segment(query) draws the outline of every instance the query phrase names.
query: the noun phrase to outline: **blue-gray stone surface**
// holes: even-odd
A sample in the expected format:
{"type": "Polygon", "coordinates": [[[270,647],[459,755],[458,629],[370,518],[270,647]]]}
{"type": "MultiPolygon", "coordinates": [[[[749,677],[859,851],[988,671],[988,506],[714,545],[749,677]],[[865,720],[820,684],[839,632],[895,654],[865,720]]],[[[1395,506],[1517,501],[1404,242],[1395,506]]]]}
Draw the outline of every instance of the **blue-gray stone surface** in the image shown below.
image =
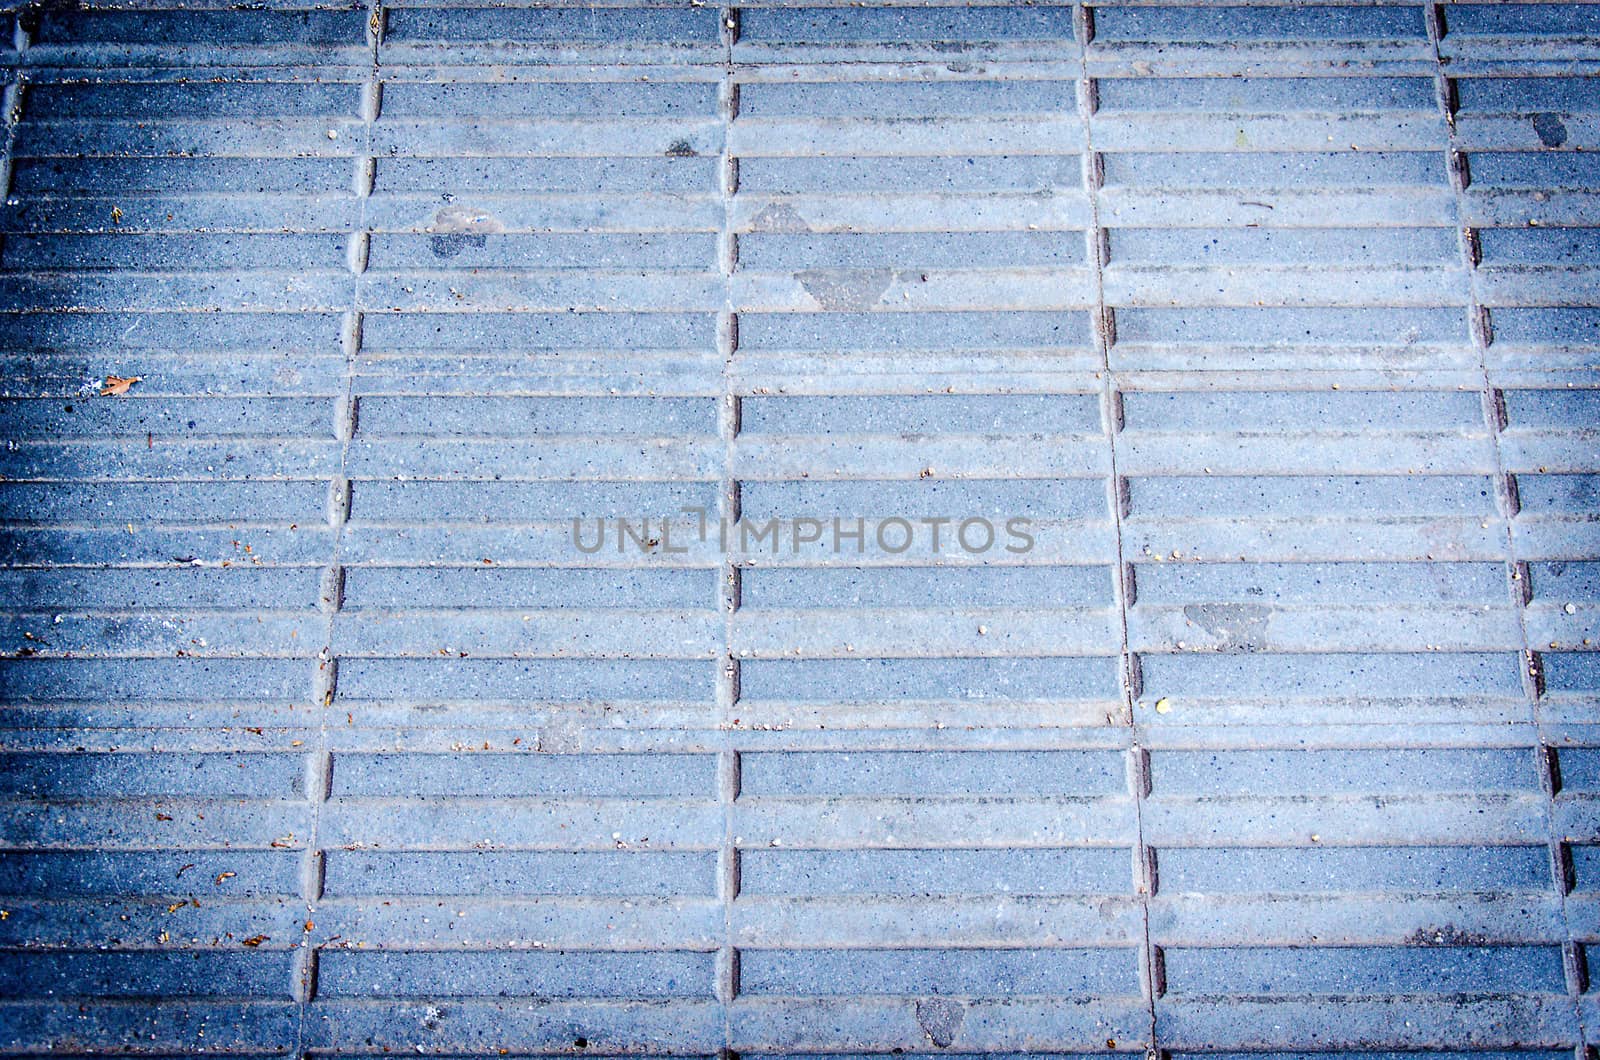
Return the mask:
{"type": "Polygon", "coordinates": [[[0,291],[0,1056],[885,1057],[1125,1054],[1143,1059],[1587,1060],[1600,1045],[1600,715],[1600,5],[1577,3],[793,3],[606,2],[43,2],[0,16],[4,101],[0,291]]]}

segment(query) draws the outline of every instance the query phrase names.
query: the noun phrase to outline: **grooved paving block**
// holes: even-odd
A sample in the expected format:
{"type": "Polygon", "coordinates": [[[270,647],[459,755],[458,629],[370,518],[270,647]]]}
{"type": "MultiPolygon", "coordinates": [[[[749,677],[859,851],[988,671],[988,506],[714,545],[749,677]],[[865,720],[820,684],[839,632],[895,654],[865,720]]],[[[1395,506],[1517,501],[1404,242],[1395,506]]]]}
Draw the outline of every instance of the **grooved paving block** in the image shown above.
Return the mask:
{"type": "Polygon", "coordinates": [[[1470,990],[1494,992],[1514,984],[1521,990],[1542,993],[1562,992],[1565,983],[1558,951],[1549,947],[1508,946],[1491,948],[1442,947],[1405,950],[1374,947],[1329,948],[1310,953],[1295,950],[1255,951],[1245,948],[1216,951],[1166,950],[1164,956],[1169,988],[1175,993],[1295,993],[1360,994],[1404,992],[1420,994],[1465,992],[1470,990]]]}
{"type": "Polygon", "coordinates": [[[143,895],[218,898],[297,893],[297,857],[288,851],[227,851],[174,849],[155,851],[52,851],[26,855],[7,854],[4,873],[6,894],[44,899],[95,896],[118,899],[143,895]]]}
{"type": "Polygon", "coordinates": [[[386,0],[24,5],[0,17],[0,442],[0,1056],[691,1059],[1591,1060],[1600,1043],[1600,283],[1600,4],[1391,0],[763,1],[386,0]]]}
{"type": "Polygon", "coordinates": [[[742,866],[745,894],[839,895],[1026,894],[1118,893],[1127,890],[1128,862],[1125,852],[1108,849],[1069,853],[1032,851],[881,851],[865,855],[855,852],[751,852],[742,866]]]}
{"type": "Polygon", "coordinates": [[[716,13],[713,9],[690,11],[667,9],[626,12],[558,8],[541,10],[535,19],[511,10],[462,7],[441,9],[397,8],[387,14],[386,39],[396,44],[426,40],[451,41],[511,41],[572,39],[591,42],[665,41],[714,44],[717,40],[716,13]]]}
{"type": "Polygon", "coordinates": [[[468,854],[436,852],[377,853],[339,853],[329,859],[326,893],[333,895],[415,895],[456,894],[464,896],[555,895],[629,895],[666,897],[698,893],[710,896],[714,893],[715,854],[654,853],[650,854],[515,852],[476,852],[468,854]]]}
{"type": "Polygon", "coordinates": [[[1497,847],[1369,847],[1284,850],[1164,847],[1158,854],[1162,881],[1176,891],[1223,894],[1244,893],[1337,893],[1357,883],[1369,891],[1406,893],[1471,890],[1539,891],[1545,886],[1548,869],[1545,849],[1532,846],[1497,847]]]}
{"type": "Polygon", "coordinates": [[[1074,751],[1023,752],[929,751],[818,752],[752,752],[746,755],[741,793],[751,795],[963,795],[986,796],[1012,793],[1030,795],[1108,794],[1123,787],[1122,765],[1114,752],[1074,751]]]}
{"type": "Polygon", "coordinates": [[[320,984],[330,997],[442,997],[535,995],[548,998],[583,997],[610,997],[652,999],[703,996],[709,993],[711,955],[687,953],[575,953],[555,952],[488,954],[382,952],[364,953],[336,949],[323,963],[320,984]]]}
{"type": "Polygon", "coordinates": [[[1155,43],[1222,42],[1262,40],[1394,40],[1421,39],[1425,33],[1419,10],[1405,6],[1356,8],[1309,4],[1287,5],[1277,9],[1236,6],[1174,6],[1169,9],[1146,9],[1108,5],[1096,8],[1096,39],[1107,42],[1136,41],[1155,43]]]}
{"type": "Polygon", "coordinates": [[[868,7],[841,13],[827,8],[808,7],[752,9],[744,13],[742,39],[755,43],[785,44],[818,41],[871,41],[875,42],[950,41],[964,44],[989,41],[1071,39],[1071,7],[1051,5],[1041,7],[1005,6],[961,10],[876,8],[868,7]]]}

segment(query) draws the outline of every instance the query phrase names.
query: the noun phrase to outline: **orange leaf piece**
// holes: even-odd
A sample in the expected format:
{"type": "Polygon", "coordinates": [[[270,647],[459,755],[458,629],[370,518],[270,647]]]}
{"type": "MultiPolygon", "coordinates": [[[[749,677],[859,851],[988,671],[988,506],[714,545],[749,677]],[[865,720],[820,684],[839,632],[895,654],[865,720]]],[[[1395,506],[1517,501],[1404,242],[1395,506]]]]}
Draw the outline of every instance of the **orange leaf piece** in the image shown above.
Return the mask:
{"type": "Polygon", "coordinates": [[[100,391],[100,396],[123,396],[128,393],[133,384],[142,381],[142,377],[123,377],[108,375],[105,380],[100,391]]]}

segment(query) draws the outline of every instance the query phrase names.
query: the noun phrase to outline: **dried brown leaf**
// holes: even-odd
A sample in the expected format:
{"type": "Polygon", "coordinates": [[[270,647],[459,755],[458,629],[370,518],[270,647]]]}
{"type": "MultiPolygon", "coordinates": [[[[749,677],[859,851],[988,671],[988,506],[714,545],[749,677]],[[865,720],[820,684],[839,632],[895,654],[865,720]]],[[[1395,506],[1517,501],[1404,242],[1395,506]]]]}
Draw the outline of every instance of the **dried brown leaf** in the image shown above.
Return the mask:
{"type": "Polygon", "coordinates": [[[135,383],[142,381],[142,377],[121,377],[108,374],[100,391],[100,396],[125,396],[135,383]]]}

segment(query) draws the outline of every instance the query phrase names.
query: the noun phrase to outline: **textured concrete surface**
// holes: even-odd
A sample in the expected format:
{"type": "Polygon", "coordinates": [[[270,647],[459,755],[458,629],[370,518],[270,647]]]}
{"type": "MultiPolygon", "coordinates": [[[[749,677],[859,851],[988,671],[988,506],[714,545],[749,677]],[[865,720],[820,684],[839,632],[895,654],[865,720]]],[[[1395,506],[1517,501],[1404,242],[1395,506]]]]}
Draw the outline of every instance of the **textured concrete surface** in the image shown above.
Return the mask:
{"type": "Polygon", "coordinates": [[[186,10],[49,4],[8,17],[0,303],[4,444],[0,457],[0,1054],[796,1055],[1099,1053],[1584,1059],[1600,1042],[1588,948],[1600,940],[1600,226],[1600,5],[1220,4],[468,6],[447,3],[236,10],[204,0],[186,10]]]}

